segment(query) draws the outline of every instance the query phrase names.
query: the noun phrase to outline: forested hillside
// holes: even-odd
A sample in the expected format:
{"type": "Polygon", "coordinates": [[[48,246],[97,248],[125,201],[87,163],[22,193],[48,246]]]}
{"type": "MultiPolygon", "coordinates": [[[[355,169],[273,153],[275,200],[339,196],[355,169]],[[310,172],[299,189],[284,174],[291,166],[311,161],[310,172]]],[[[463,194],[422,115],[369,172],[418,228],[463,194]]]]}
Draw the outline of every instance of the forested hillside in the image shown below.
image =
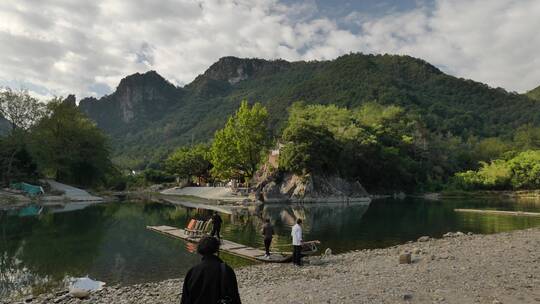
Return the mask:
{"type": "Polygon", "coordinates": [[[532,90],[527,92],[526,94],[529,98],[540,101],[540,86],[538,86],[538,87],[532,90]]]}
{"type": "Polygon", "coordinates": [[[540,123],[540,105],[526,96],[506,92],[502,89],[491,88],[484,84],[447,75],[425,61],[407,56],[349,54],[330,61],[292,62],[228,57],[222,58],[191,83],[182,88],[173,86],[155,72],[132,75],[123,79],[115,92],[100,99],[83,99],[79,107],[92,118],[112,137],[115,159],[121,165],[141,168],[167,155],[172,149],[187,143],[208,141],[214,133],[239,106],[242,100],[262,103],[268,110],[271,130],[277,135],[287,119],[287,110],[295,101],[302,101],[307,104],[334,104],[341,107],[355,108],[368,102],[377,102],[383,105],[397,105],[423,122],[429,131],[446,136],[453,134],[465,141],[472,137],[483,138],[492,137],[511,138],[515,129],[528,123],[538,127],[540,123]]]}

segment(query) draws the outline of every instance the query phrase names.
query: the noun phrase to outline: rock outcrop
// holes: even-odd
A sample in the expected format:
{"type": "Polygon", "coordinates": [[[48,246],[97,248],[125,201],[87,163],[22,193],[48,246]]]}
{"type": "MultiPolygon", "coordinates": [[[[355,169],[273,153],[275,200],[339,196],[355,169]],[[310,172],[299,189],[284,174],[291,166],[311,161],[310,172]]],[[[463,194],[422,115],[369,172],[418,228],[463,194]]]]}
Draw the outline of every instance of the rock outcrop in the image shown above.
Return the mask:
{"type": "Polygon", "coordinates": [[[123,126],[139,122],[138,127],[144,127],[146,123],[161,119],[170,109],[178,104],[180,99],[183,94],[183,90],[176,87],[154,71],[150,71],[142,74],[137,73],[124,78],[119,84],[115,92],[99,99],[93,98],[85,98],[80,101],[79,105],[79,109],[93,119],[103,129],[109,132],[112,132],[123,126]]]}
{"type": "Polygon", "coordinates": [[[369,194],[367,192],[358,181],[349,181],[337,176],[322,176],[309,174],[301,176],[290,173],[282,173],[280,172],[267,177],[259,183],[257,189],[259,199],[265,202],[370,202],[369,194]]]}
{"type": "Polygon", "coordinates": [[[274,74],[288,70],[292,65],[292,63],[282,60],[275,60],[271,61],[253,58],[251,59],[244,59],[230,56],[221,58],[215,63],[203,74],[197,77],[194,82],[195,84],[204,79],[208,79],[227,82],[231,85],[235,85],[241,81],[246,80],[250,78],[274,74]]]}

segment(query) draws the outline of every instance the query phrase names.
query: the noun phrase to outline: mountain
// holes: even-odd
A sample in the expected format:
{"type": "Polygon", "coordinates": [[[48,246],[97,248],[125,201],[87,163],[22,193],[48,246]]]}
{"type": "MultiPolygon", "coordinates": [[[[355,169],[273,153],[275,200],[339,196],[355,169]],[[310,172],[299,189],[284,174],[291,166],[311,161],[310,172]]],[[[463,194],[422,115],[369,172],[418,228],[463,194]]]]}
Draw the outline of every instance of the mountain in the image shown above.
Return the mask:
{"type": "Polygon", "coordinates": [[[282,60],[243,59],[232,57],[222,58],[191,83],[181,88],[172,85],[154,71],[128,76],[121,81],[114,93],[99,99],[89,98],[81,100],[79,107],[112,137],[115,160],[124,166],[137,167],[166,155],[171,149],[187,143],[208,141],[217,129],[223,126],[228,116],[234,113],[242,100],[262,103],[268,108],[272,130],[277,133],[287,117],[287,109],[294,101],[303,101],[307,103],[334,104],[339,106],[353,108],[370,101],[377,101],[384,104],[395,104],[420,117],[432,131],[456,134],[466,138],[472,135],[480,137],[507,136],[516,128],[527,123],[540,124],[540,106],[525,96],[507,92],[500,88],[493,88],[481,83],[447,75],[425,61],[408,56],[349,54],[330,61],[290,62],[282,60]]]}
{"type": "Polygon", "coordinates": [[[538,86],[538,87],[532,90],[527,92],[526,95],[527,96],[532,99],[540,101],[540,86],[538,86]]]}
{"type": "Polygon", "coordinates": [[[183,95],[183,90],[174,86],[154,71],[151,71],[144,74],[137,73],[122,79],[115,92],[98,100],[94,98],[86,98],[80,101],[79,108],[97,122],[98,126],[113,134],[128,130],[130,126],[144,127],[147,123],[161,119],[170,107],[180,102],[183,95]]]}

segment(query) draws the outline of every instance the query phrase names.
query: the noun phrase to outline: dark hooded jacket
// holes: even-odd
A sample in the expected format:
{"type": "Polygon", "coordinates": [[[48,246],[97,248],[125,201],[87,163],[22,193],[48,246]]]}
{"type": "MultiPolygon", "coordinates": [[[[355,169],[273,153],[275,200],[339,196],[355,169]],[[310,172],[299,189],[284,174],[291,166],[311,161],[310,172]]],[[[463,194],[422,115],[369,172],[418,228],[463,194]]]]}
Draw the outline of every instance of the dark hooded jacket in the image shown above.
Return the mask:
{"type": "Polygon", "coordinates": [[[212,221],[214,226],[217,227],[221,227],[222,222],[222,218],[218,215],[220,214],[214,214],[212,217],[212,221]]]}
{"type": "MultiPolygon", "coordinates": [[[[181,304],[211,304],[218,303],[219,298],[222,298],[221,291],[221,265],[223,261],[213,254],[208,256],[203,256],[201,263],[200,263],[189,270],[184,280],[182,293],[181,304]]],[[[225,264],[225,287],[226,295],[232,299],[231,304],[242,304],[239,295],[236,276],[232,268],[225,264]]]]}

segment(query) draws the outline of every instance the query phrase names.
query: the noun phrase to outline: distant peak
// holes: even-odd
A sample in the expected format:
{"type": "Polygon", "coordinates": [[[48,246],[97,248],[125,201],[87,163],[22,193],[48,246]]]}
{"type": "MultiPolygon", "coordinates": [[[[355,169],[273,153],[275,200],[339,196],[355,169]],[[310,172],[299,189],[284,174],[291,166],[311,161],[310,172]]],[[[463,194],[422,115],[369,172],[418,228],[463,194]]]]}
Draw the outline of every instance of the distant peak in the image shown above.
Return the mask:
{"type": "Polygon", "coordinates": [[[64,104],[68,104],[75,107],[76,105],[76,99],[75,95],[71,94],[70,94],[62,101],[64,104]]]}
{"type": "Polygon", "coordinates": [[[202,76],[203,78],[215,80],[226,81],[233,85],[243,80],[261,75],[268,74],[272,74],[288,68],[292,64],[284,60],[267,60],[256,58],[240,58],[232,56],[227,56],[221,58],[209,67],[202,76]]]}
{"type": "Polygon", "coordinates": [[[121,88],[127,86],[131,86],[136,85],[134,86],[145,85],[154,83],[165,83],[170,84],[169,82],[154,70],[151,70],[144,73],[135,73],[131,75],[127,76],[121,80],[118,87],[121,88]]]}

